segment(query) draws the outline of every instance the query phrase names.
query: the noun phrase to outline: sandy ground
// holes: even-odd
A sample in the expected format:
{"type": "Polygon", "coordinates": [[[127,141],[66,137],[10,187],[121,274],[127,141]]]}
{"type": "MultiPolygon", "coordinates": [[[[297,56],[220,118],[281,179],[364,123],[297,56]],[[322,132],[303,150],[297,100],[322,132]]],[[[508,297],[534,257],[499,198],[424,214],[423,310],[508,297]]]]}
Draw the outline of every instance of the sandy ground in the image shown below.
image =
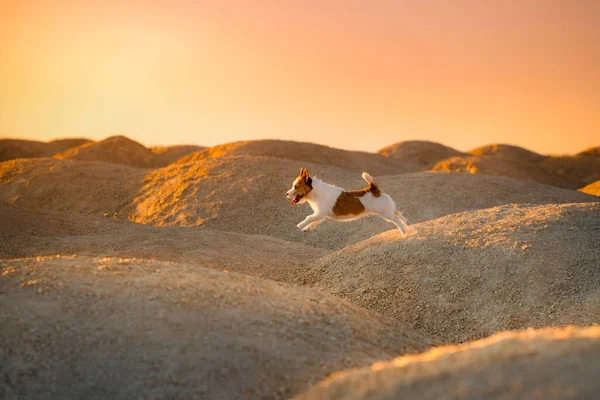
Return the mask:
{"type": "MultiPolygon", "coordinates": [[[[200,151],[193,146],[149,149],[122,136],[86,144],[55,158],[29,158],[0,163],[0,399],[141,399],[279,399],[307,393],[308,398],[350,398],[349,391],[360,398],[433,398],[446,397],[489,398],[583,398],[596,392],[597,328],[499,334],[482,342],[468,342],[511,328],[600,324],[600,204],[597,196],[533,182],[522,174],[528,171],[559,187],[586,180],[591,159],[600,160],[593,150],[573,157],[547,157],[511,146],[493,145],[473,150],[469,156],[496,162],[490,173],[413,172],[454,150],[433,143],[412,142],[391,146],[390,155],[350,152],[304,143],[268,141],[234,143],[200,151]],[[323,180],[351,189],[364,187],[360,171],[370,171],[414,224],[406,238],[377,216],[348,223],[326,222],[307,234],[294,226],[311,212],[308,205],[290,207],[284,195],[302,166],[323,180]],[[460,346],[429,350],[438,343],[466,343],[460,346]],[[503,177],[502,167],[518,174],[517,179],[503,177]]],[[[77,146],[77,141],[62,140],[51,146],[77,146]]]]}
{"type": "Polygon", "coordinates": [[[497,331],[570,324],[587,325],[600,322],[600,203],[537,206],[506,206],[452,215],[415,225],[410,235],[404,239],[396,232],[387,232],[329,255],[309,267],[299,279],[300,283],[310,285],[411,325],[418,330],[450,343],[458,343],[487,336],[497,331]]]}
{"type": "Polygon", "coordinates": [[[332,371],[364,365],[399,354],[424,350],[430,342],[396,322],[369,312],[340,299],[311,290],[238,274],[213,271],[196,266],[132,259],[71,257],[0,260],[0,326],[3,334],[0,343],[0,395],[4,399],[132,399],[224,399],[287,398],[302,391],[332,371]]]}
{"type": "Polygon", "coordinates": [[[340,372],[295,399],[300,400],[326,399],[331,400],[351,400],[366,399],[389,400],[402,398],[415,399],[596,399],[600,389],[600,363],[596,362],[600,354],[600,326],[581,329],[572,328],[533,330],[498,334],[492,337],[461,346],[437,348],[421,355],[400,357],[390,362],[377,363],[368,368],[340,372]]]}

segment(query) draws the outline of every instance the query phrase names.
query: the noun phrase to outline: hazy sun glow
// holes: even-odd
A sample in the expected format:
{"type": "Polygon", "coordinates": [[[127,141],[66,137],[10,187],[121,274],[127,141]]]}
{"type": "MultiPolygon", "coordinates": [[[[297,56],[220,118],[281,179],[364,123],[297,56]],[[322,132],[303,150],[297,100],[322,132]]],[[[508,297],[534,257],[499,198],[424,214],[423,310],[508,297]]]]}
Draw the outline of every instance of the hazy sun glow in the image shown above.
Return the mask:
{"type": "Polygon", "coordinates": [[[97,139],[121,133],[148,145],[184,143],[207,145],[254,138],[276,138],[316,142],[342,148],[372,151],[400,140],[419,139],[438,141],[462,150],[493,142],[517,144],[543,153],[576,152],[600,143],[600,0],[550,2],[545,0],[513,1],[478,0],[434,1],[408,0],[367,2],[354,0],[260,1],[229,0],[211,1],[0,1],[0,136],[46,139],[75,135],[97,139]]]}

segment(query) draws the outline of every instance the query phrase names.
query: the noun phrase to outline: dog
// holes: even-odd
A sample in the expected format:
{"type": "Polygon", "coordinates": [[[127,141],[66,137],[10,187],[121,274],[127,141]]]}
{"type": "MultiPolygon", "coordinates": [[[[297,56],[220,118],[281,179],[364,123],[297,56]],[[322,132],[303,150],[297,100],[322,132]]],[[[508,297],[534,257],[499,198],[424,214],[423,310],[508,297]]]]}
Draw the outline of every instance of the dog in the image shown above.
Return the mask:
{"type": "Polygon", "coordinates": [[[396,225],[404,236],[409,222],[396,207],[392,198],[381,191],[377,183],[371,175],[366,172],[361,173],[363,178],[369,185],[361,190],[348,191],[326,183],[318,179],[310,177],[307,169],[301,167],[299,175],[294,181],[291,189],[286,192],[286,198],[291,199],[290,205],[308,202],[314,212],[296,226],[304,232],[309,231],[328,218],[334,220],[347,221],[354,220],[369,214],[375,214],[396,225]]]}

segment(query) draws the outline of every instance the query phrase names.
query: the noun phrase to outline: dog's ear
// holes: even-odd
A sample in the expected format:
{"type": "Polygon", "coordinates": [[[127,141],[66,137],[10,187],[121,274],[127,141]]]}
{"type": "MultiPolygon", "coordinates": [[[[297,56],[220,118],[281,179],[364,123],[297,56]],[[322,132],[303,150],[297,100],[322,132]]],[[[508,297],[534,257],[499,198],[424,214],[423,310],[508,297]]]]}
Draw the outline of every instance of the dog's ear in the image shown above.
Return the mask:
{"type": "Polygon", "coordinates": [[[299,176],[303,176],[304,171],[304,167],[301,167],[300,169],[299,176]]]}
{"type": "Polygon", "coordinates": [[[309,173],[308,170],[303,168],[302,177],[303,177],[305,181],[307,181],[309,177],[309,173]]]}

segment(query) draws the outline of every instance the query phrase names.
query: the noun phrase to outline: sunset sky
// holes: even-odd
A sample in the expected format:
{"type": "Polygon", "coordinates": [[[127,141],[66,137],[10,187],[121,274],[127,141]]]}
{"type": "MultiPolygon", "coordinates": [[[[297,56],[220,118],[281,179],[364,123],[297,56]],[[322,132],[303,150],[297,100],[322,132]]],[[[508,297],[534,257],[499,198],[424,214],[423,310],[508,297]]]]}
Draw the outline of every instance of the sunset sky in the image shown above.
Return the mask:
{"type": "Polygon", "coordinates": [[[544,153],[572,153],[600,144],[600,1],[596,0],[453,0],[417,0],[373,1],[339,0],[102,1],[0,1],[0,136],[47,140],[67,136],[82,136],[97,139],[120,133],[148,145],[187,143],[210,145],[237,140],[271,138],[316,142],[340,148],[373,151],[394,142],[416,139],[437,141],[464,151],[488,143],[511,143],[544,153]]]}

